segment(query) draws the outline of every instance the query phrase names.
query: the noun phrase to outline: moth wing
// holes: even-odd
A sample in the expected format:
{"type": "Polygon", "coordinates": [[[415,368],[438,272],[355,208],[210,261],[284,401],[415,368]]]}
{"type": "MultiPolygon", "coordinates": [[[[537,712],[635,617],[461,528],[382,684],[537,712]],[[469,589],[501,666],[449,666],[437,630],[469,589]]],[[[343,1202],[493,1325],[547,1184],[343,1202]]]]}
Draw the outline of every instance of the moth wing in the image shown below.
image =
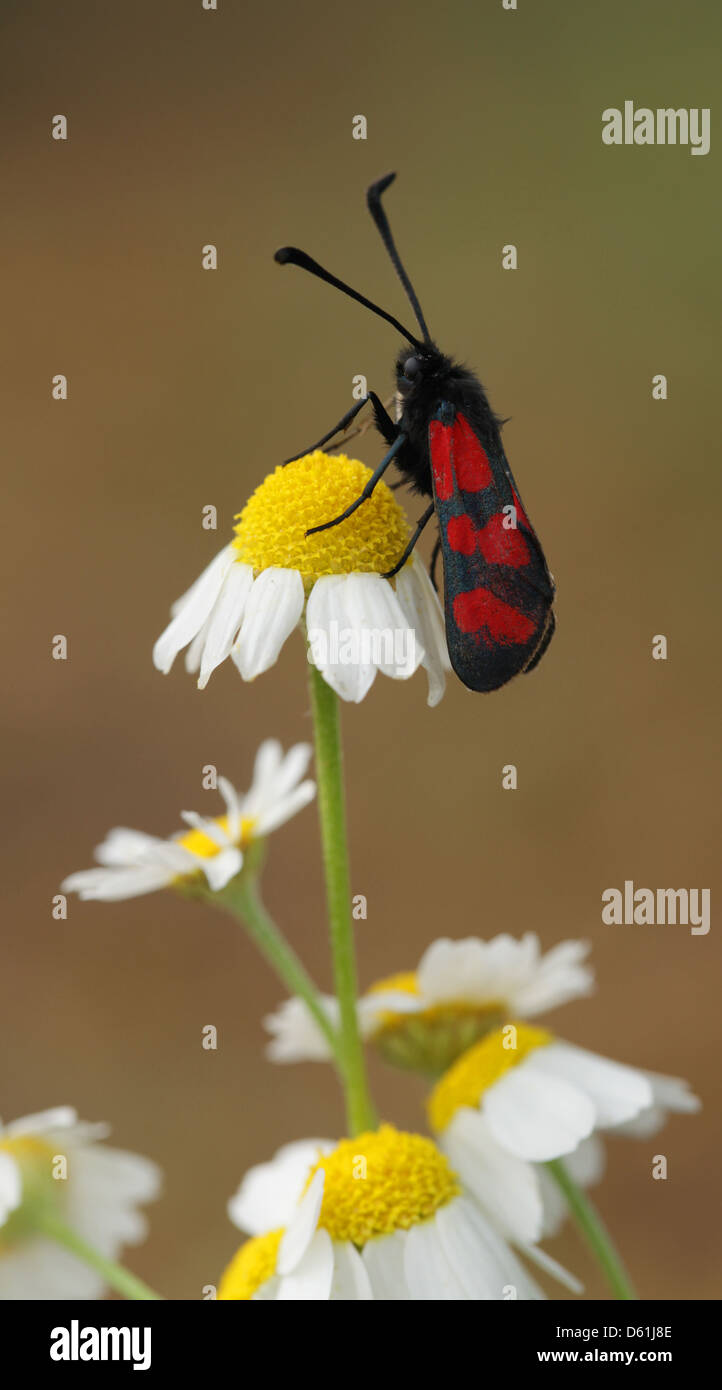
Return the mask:
{"type": "Polygon", "coordinates": [[[451,420],[435,417],[429,425],[429,448],[434,499],[439,522],[445,581],[445,610],[447,641],[452,665],[464,684],[477,691],[492,691],[532,666],[552,637],[554,586],[540,544],[523,507],[504,452],[486,448],[465,415],[457,412],[451,420]]]}

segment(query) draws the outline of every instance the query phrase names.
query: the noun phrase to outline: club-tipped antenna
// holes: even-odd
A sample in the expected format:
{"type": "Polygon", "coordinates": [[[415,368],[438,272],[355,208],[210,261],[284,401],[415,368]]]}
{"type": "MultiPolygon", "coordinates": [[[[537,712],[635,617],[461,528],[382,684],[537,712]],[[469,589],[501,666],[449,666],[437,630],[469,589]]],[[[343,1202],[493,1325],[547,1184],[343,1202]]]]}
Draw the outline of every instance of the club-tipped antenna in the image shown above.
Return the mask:
{"type": "Polygon", "coordinates": [[[422,346],[419,340],[406,329],[398,320],[344,282],[329,272],[304,252],[294,247],[284,247],[275,252],[275,261],[280,264],[294,264],[306,270],[318,278],[338,289],[396,328],[413,346],[418,348],[422,346]]]}
{"type": "Polygon", "coordinates": [[[431,339],[417,296],[401,260],[392,235],[388,219],[381,203],[381,198],[384,192],[396,178],[396,173],[392,172],[372,184],[367,192],[367,205],[410,302],[425,342],[430,343],[431,339]]]}

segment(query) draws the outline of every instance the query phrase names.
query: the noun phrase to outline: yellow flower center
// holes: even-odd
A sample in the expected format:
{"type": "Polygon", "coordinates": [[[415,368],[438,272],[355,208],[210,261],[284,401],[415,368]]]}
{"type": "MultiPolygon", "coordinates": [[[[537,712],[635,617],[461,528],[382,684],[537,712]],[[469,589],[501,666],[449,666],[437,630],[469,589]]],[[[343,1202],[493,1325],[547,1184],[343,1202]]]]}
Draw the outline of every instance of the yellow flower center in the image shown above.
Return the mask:
{"type": "MultiPolygon", "coordinates": [[[[458,1057],[482,1037],[499,1027],[507,1017],[506,1007],[500,1002],[488,1001],[483,1004],[458,999],[430,1005],[412,1013],[385,1009],[377,1016],[371,1037],[386,1061],[392,1065],[433,1076],[442,1075],[458,1057]]],[[[416,972],[404,972],[386,978],[370,986],[369,995],[389,991],[401,992],[415,998],[420,997],[416,972]]]]}
{"type": "MultiPolygon", "coordinates": [[[[460,999],[431,1005],[410,1015],[390,1009],[385,1011],[379,1016],[378,1028],[383,1030],[406,1026],[411,1018],[412,1022],[424,1021],[431,1024],[436,1020],[442,1020],[446,1023],[456,1018],[461,1019],[468,1017],[481,1021],[492,1018],[498,1021],[499,1015],[504,1013],[504,1006],[500,1002],[488,1001],[482,1005],[460,999]]],[[[415,972],[401,972],[376,982],[369,987],[369,994],[388,992],[405,993],[412,997],[419,997],[418,979],[415,972]]]]}
{"type": "Polygon", "coordinates": [[[552,1035],[544,1029],[524,1024],[511,1024],[495,1030],[459,1057],[434,1088],[427,1103],[429,1119],[432,1128],[438,1133],[444,1130],[460,1107],[476,1108],[484,1092],[537,1048],[552,1042],[552,1035]]]}
{"type": "Polygon", "coordinates": [[[416,973],[412,971],[396,973],[371,985],[369,993],[377,993],[391,991],[406,993],[412,996],[418,995],[418,983],[416,973]]]}
{"type": "Polygon", "coordinates": [[[260,571],[271,566],[299,570],[308,589],[320,575],[343,574],[360,571],[383,573],[391,569],[399,559],[409,538],[406,517],[387,485],[379,481],[372,494],[347,520],[330,529],[305,538],[305,532],[340,515],[360,494],[372,473],[364,464],[341,455],[331,457],[318,450],[283,467],[279,465],[255,491],[237,518],[234,543],[239,560],[260,571]]]}
{"type": "Polygon", "coordinates": [[[223,1301],[248,1301],[275,1272],[279,1245],[284,1231],[280,1229],[249,1240],[242,1245],[224,1272],[218,1289],[217,1298],[223,1301]]]}
{"type": "Polygon", "coordinates": [[[351,1241],[359,1247],[371,1238],[411,1227],[433,1216],[437,1210],[459,1194],[460,1186],[447,1160],[432,1141],[422,1136],[401,1132],[389,1125],[382,1125],[379,1130],[341,1141],[335,1150],[319,1159],[308,1180],[320,1169],[326,1174],[319,1225],[327,1230],[334,1240],[351,1241]]]}
{"type": "Polygon", "coordinates": [[[33,1135],[26,1135],[20,1134],[0,1139],[0,1152],[9,1154],[21,1166],[27,1162],[36,1163],[45,1161],[53,1153],[49,1144],[33,1135]]]}
{"type": "MultiPolygon", "coordinates": [[[[203,858],[211,858],[220,852],[221,846],[204,831],[199,829],[191,829],[176,840],[179,845],[190,852],[203,858]]],[[[235,843],[240,847],[245,847],[252,841],[255,818],[242,819],[240,835],[235,843]]],[[[229,830],[229,824],[227,815],[214,819],[213,824],[217,826],[227,835],[229,830]]]]}

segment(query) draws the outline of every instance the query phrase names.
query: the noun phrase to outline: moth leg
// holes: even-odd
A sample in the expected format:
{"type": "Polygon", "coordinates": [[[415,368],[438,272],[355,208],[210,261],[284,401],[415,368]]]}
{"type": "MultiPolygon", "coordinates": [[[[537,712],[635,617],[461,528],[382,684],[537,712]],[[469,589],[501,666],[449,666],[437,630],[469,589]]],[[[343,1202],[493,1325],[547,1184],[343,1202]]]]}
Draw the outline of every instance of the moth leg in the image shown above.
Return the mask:
{"type": "Polygon", "coordinates": [[[430,577],[432,585],[438,595],[438,585],[436,577],[436,573],[439,557],[441,550],[441,538],[437,537],[432,554],[430,565],[430,577]]]}
{"type": "Polygon", "coordinates": [[[373,420],[369,417],[361,424],[352,429],[345,432],[341,439],[334,444],[334,452],[344,448],[351,440],[366,433],[372,424],[376,425],[383,437],[389,445],[393,443],[398,427],[388,412],[394,403],[395,397],[393,395],[382,403],[384,414],[381,418],[383,422],[383,428],[380,420],[375,414],[373,420]]]}
{"type": "Polygon", "coordinates": [[[395,576],[406,562],[413,550],[423,530],[430,519],[434,512],[434,503],[431,502],[419,521],[417,525],[416,529],[397,564],[389,571],[384,574],[383,577],[389,579],[395,576]]]}
{"type": "Polygon", "coordinates": [[[406,440],[406,433],[398,433],[390,449],[381,461],[366,484],[361,493],[340,515],[328,522],[309,529],[304,535],[308,536],[332,528],[346,519],[356,511],[371,495],[376,485],[395,456],[400,450],[406,440]]]}
{"type": "Polygon", "coordinates": [[[300,451],[284,461],[284,466],[297,459],[322,447],[340,431],[345,429],[370,400],[374,409],[374,416],[377,426],[387,443],[392,443],[398,432],[397,427],[388,415],[379,397],[372,391],[355,403],[346,413],[339,422],[318,441],[304,450],[300,451]],[[389,426],[392,432],[389,439],[388,435],[389,426]]]}
{"type": "Polygon", "coordinates": [[[391,418],[385,405],[375,392],[370,392],[368,398],[372,401],[375,425],[387,444],[392,445],[399,435],[399,425],[391,418]]]}

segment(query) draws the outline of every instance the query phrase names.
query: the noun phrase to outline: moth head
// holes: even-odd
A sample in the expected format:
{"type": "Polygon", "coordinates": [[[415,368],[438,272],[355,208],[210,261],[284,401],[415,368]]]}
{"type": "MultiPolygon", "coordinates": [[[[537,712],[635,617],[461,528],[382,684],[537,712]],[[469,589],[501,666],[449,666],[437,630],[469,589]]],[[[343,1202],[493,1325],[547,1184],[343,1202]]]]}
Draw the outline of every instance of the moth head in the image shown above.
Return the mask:
{"type": "Polygon", "coordinates": [[[403,347],[399,354],[396,363],[396,379],[397,389],[403,398],[407,398],[433,376],[438,362],[439,354],[430,347],[422,348],[403,347]]]}
{"type": "Polygon", "coordinates": [[[397,389],[405,397],[409,396],[423,378],[425,366],[424,358],[420,351],[405,346],[399,354],[396,364],[397,389]]]}

